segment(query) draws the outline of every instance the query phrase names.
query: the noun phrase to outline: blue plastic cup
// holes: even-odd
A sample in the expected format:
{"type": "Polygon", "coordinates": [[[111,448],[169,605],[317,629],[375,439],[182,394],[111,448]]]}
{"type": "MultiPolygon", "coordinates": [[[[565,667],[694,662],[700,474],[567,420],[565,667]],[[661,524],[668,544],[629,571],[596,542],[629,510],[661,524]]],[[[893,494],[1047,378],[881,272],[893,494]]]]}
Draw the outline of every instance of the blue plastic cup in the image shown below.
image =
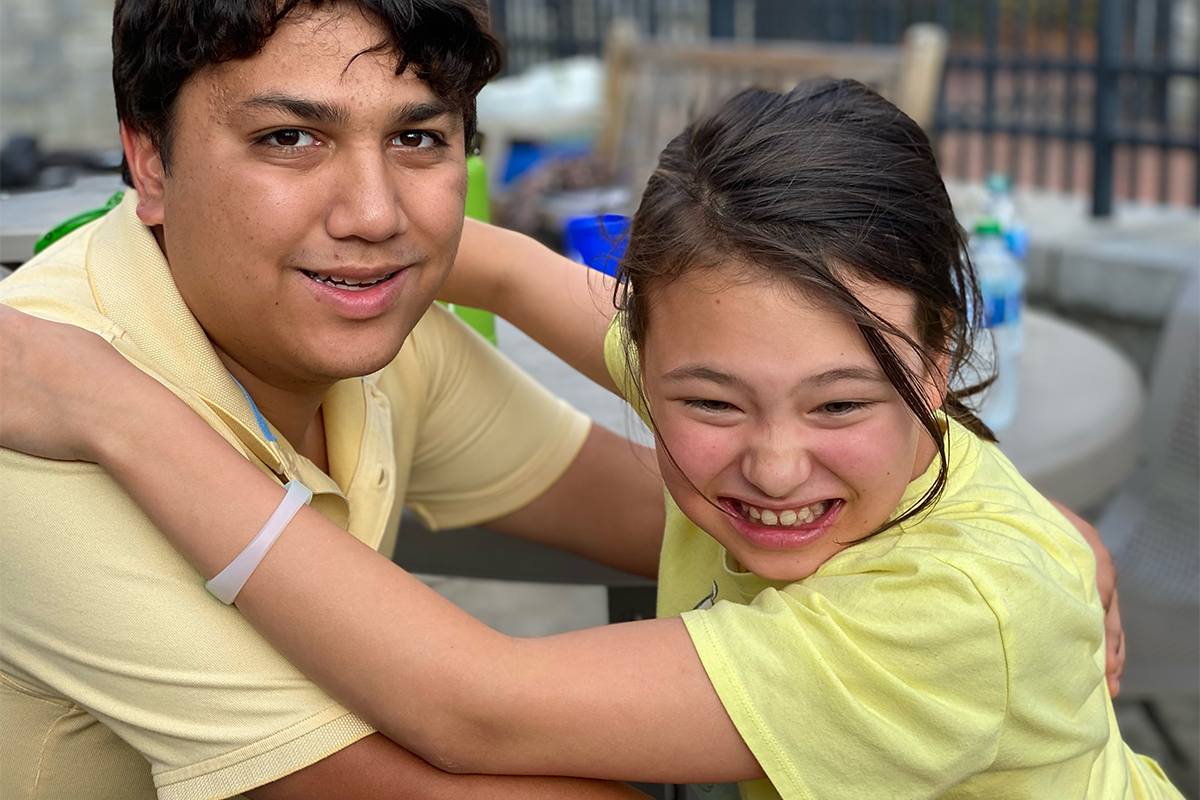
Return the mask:
{"type": "Polygon", "coordinates": [[[566,242],[569,255],[578,255],[580,261],[591,268],[615,278],[618,265],[625,252],[628,241],[628,233],[631,219],[622,215],[608,214],[577,217],[568,221],[566,229],[566,242]]]}

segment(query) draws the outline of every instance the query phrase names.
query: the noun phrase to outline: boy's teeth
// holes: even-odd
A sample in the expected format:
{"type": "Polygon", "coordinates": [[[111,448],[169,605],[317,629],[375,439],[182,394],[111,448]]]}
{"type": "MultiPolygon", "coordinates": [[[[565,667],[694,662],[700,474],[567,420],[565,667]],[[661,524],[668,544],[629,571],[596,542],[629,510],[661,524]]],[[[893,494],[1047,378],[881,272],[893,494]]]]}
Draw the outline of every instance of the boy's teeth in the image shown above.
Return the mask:
{"type": "Polygon", "coordinates": [[[798,524],[807,524],[822,516],[828,508],[826,500],[796,510],[790,509],[779,512],[768,509],[761,509],[745,503],[740,504],[744,514],[754,520],[769,526],[779,525],[789,527],[798,524]]]}
{"type": "Polygon", "coordinates": [[[395,273],[374,279],[339,278],[312,272],[305,272],[307,276],[316,281],[332,287],[352,291],[360,291],[370,288],[391,278],[395,273]]]}

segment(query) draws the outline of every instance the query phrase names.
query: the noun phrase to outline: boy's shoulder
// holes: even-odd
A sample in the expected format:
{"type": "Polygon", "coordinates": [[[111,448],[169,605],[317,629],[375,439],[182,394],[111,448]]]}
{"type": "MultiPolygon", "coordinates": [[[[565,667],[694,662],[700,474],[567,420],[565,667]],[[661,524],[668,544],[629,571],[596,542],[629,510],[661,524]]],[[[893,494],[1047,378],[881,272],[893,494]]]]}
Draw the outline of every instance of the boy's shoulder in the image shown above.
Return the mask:
{"type": "Polygon", "coordinates": [[[87,257],[93,234],[103,220],[98,220],[73,232],[24,264],[0,283],[0,302],[29,314],[102,332],[111,327],[112,322],[101,310],[88,273],[87,257]]]}

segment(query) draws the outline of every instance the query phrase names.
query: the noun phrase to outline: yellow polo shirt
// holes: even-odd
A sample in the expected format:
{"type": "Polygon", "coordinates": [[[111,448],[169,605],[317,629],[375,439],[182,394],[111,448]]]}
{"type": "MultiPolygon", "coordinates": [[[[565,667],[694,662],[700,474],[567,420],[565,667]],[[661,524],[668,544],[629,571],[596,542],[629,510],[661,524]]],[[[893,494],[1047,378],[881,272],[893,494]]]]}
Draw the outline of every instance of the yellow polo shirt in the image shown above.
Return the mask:
{"type": "MultiPolygon", "coordinates": [[[[30,798],[198,800],[229,797],[303,768],[371,733],[372,729],[312,684],[254,631],[235,608],[225,606],[205,592],[202,578],[166,541],[122,490],[96,465],[43,460],[0,449],[0,754],[0,797],[30,798]]],[[[295,451],[261,416],[224,367],[180,296],[154,237],[135,215],[136,195],[130,190],[119,208],[54,245],[0,284],[0,301],[26,312],[98,331],[131,361],[166,384],[255,465],[281,480],[298,479],[314,490],[313,507],[371,547],[390,553],[403,504],[432,528],[461,526],[496,518],[530,503],[556,481],[579,451],[591,423],[543,389],[449,313],[436,306],[425,315],[391,365],[374,375],[338,382],[323,405],[330,470],[328,476],[295,451]]]]}

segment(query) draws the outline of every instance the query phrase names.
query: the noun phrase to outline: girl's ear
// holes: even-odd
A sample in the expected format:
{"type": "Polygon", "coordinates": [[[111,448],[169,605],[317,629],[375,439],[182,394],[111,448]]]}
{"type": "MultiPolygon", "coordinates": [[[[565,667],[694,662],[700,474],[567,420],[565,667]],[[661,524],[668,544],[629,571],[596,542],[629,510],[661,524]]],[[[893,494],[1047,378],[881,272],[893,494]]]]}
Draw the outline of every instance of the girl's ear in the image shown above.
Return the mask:
{"type": "Polygon", "coordinates": [[[926,399],[931,409],[942,409],[948,393],[950,354],[944,347],[939,349],[932,361],[926,365],[927,377],[925,384],[926,399]]]}
{"type": "Polygon", "coordinates": [[[931,403],[931,407],[936,409],[942,408],[949,390],[949,372],[951,357],[949,345],[952,338],[952,333],[955,329],[955,313],[947,308],[943,313],[943,320],[945,335],[942,346],[937,349],[937,353],[932,363],[934,371],[930,376],[931,380],[928,385],[930,394],[927,398],[931,403]]]}

